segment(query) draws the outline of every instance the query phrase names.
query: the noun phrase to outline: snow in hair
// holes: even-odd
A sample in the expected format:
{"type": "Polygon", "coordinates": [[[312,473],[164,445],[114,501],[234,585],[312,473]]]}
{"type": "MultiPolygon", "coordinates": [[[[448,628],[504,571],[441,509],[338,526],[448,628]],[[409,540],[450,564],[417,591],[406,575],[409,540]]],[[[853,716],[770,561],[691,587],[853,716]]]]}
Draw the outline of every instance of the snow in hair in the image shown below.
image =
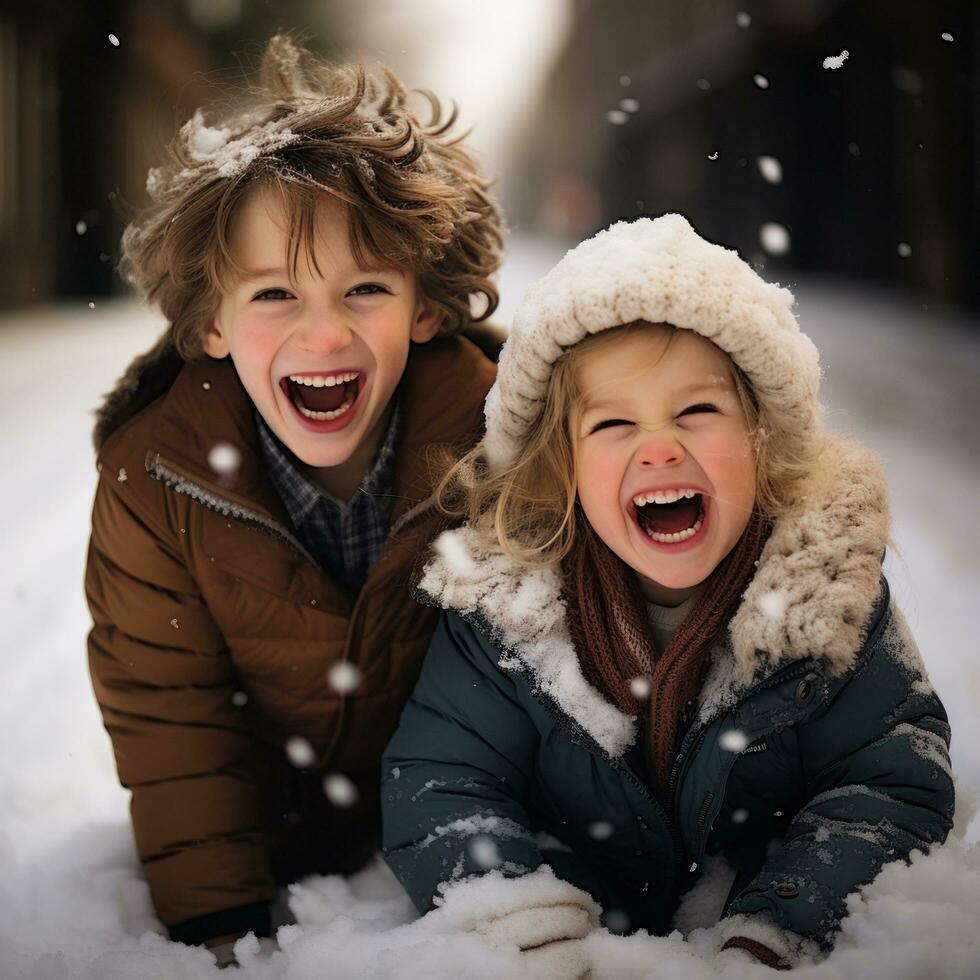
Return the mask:
{"type": "Polygon", "coordinates": [[[667,214],[657,218],[617,223],[569,251],[552,270],[528,290],[501,355],[497,379],[486,403],[486,435],[482,444],[490,469],[500,471],[512,464],[543,406],[552,369],[563,352],[591,334],[636,321],[665,323],[700,334],[724,351],[744,373],[761,401],[769,408],[769,422],[785,430],[801,451],[814,443],[820,429],[818,351],[800,330],[791,309],[795,300],[789,290],[763,281],[735,252],[702,239],[681,214],[667,214]]]}

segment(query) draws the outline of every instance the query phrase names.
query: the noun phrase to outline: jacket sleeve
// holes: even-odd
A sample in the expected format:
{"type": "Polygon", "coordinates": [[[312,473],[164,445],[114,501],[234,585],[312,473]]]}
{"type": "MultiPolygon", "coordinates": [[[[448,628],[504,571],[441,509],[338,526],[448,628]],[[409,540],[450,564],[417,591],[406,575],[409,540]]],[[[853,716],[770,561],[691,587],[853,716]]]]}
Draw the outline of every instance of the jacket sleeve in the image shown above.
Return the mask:
{"type": "Polygon", "coordinates": [[[382,766],[382,810],[384,857],[421,913],[430,910],[446,884],[496,868],[505,876],[519,876],[540,867],[543,858],[530,832],[528,817],[522,804],[533,775],[539,735],[522,704],[513,678],[497,666],[498,655],[473,628],[454,613],[443,613],[433,636],[418,683],[384,756],[382,766]]]}
{"type": "Polygon", "coordinates": [[[260,832],[255,784],[246,769],[250,740],[240,709],[233,704],[234,672],[226,645],[165,522],[136,514],[122,494],[104,475],[97,488],[86,574],[86,593],[94,623],[88,642],[90,672],[107,731],[111,737],[120,782],[132,792],[131,813],[136,843],[157,912],[176,940],[195,943],[219,936],[250,931],[268,934],[268,902],[275,891],[265,842],[260,832]]]}
{"type": "Polygon", "coordinates": [[[779,926],[829,947],[846,912],[845,896],[873,880],[886,862],[909,858],[911,852],[945,840],[952,826],[954,795],[948,751],[950,732],[944,707],[917,668],[918,652],[899,612],[892,608],[877,641],[823,709],[797,729],[807,802],[794,817],[780,846],[770,853],[760,872],[729,908],[729,914],[767,912],[779,926]]]}

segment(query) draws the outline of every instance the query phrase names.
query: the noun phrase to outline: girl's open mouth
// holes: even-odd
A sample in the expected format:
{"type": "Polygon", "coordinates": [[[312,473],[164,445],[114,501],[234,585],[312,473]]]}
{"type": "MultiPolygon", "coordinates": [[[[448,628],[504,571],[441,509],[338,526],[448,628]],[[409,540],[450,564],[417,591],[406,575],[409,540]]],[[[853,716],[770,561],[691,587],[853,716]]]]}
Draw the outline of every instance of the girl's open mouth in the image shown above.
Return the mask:
{"type": "Polygon", "coordinates": [[[663,545],[671,545],[683,543],[695,537],[704,525],[706,513],[705,497],[699,492],[690,489],[657,494],[662,502],[655,502],[653,494],[637,495],[632,502],[633,516],[638,526],[650,540],[663,545]]]}
{"type": "Polygon", "coordinates": [[[331,431],[343,427],[352,415],[363,386],[363,373],[358,371],[347,371],[329,375],[291,375],[281,379],[280,386],[301,419],[307,427],[322,431],[331,431]]]}

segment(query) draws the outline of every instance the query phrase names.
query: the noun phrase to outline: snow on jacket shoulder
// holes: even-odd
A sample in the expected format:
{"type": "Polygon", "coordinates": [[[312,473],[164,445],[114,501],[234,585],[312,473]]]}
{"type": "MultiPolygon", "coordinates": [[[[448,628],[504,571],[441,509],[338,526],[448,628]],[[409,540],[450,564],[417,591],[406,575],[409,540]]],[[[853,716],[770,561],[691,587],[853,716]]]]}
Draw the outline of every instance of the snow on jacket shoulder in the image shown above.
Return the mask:
{"type": "Polygon", "coordinates": [[[385,856],[421,911],[431,908],[448,882],[496,868],[517,876],[545,863],[600,902],[609,927],[668,931],[681,894],[693,884],[706,855],[722,853],[736,873],[726,915],[767,913],[778,926],[827,946],[846,911],[845,896],[873,878],[884,864],[944,840],[952,824],[953,800],[946,713],[928,681],[913,640],[879,573],[887,526],[879,470],[862,450],[834,439],[803,511],[777,524],[724,643],[714,650],[697,717],[684,737],[674,769],[670,813],[653,797],[630,764],[636,725],[584,681],[568,636],[557,577],[549,570],[522,570],[503,555],[487,553],[468,529],[453,532],[470,563],[435,558],[419,585],[422,597],[444,609],[419,681],[384,758],[382,796],[385,856]]]}
{"type": "Polygon", "coordinates": [[[165,352],[141,361],[110,398],[100,424],[99,477],[85,585],[94,625],[88,641],[93,685],[113,744],[120,779],[132,792],[131,821],[157,912],[176,938],[193,943],[227,933],[266,929],[274,882],[355,860],[352,843],[377,826],[377,765],[417,674],[438,614],[411,601],[408,575],[433,526],[432,509],[412,510],[430,494],[428,448],[434,443],[471,444],[481,428],[482,401],[495,373],[493,363],[464,338],[444,338],[412,349],[400,392],[404,426],[397,452],[391,534],[356,601],[316,566],[292,533],[287,515],[264,469],[250,401],[229,362],[208,360],[184,365],[175,376],[165,352]],[[360,802],[346,811],[329,805],[321,787],[325,768],[347,774],[360,793],[360,802]],[[344,660],[357,665],[361,680],[355,692],[343,695],[328,685],[328,670],[344,660]],[[239,451],[237,472],[218,474],[207,463],[211,450],[222,442],[239,451]],[[131,415],[157,383],[154,371],[164,374],[164,394],[131,415]],[[293,738],[305,753],[290,764],[283,749],[293,738]]]}

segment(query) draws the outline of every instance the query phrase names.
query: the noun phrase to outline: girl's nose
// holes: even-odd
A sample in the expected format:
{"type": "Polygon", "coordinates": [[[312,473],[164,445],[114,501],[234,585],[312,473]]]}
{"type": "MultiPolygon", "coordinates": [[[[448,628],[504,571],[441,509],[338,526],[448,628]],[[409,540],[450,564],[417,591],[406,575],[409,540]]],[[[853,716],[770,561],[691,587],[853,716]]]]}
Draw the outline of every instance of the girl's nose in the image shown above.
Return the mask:
{"type": "Polygon", "coordinates": [[[310,311],[310,315],[306,318],[297,333],[296,338],[297,345],[305,351],[322,356],[343,350],[351,343],[353,335],[342,314],[335,311],[322,311],[310,311]]]}
{"type": "Polygon", "coordinates": [[[634,458],[636,464],[645,469],[649,469],[674,465],[684,460],[686,454],[684,448],[669,429],[664,429],[647,435],[640,444],[634,458]]]}

